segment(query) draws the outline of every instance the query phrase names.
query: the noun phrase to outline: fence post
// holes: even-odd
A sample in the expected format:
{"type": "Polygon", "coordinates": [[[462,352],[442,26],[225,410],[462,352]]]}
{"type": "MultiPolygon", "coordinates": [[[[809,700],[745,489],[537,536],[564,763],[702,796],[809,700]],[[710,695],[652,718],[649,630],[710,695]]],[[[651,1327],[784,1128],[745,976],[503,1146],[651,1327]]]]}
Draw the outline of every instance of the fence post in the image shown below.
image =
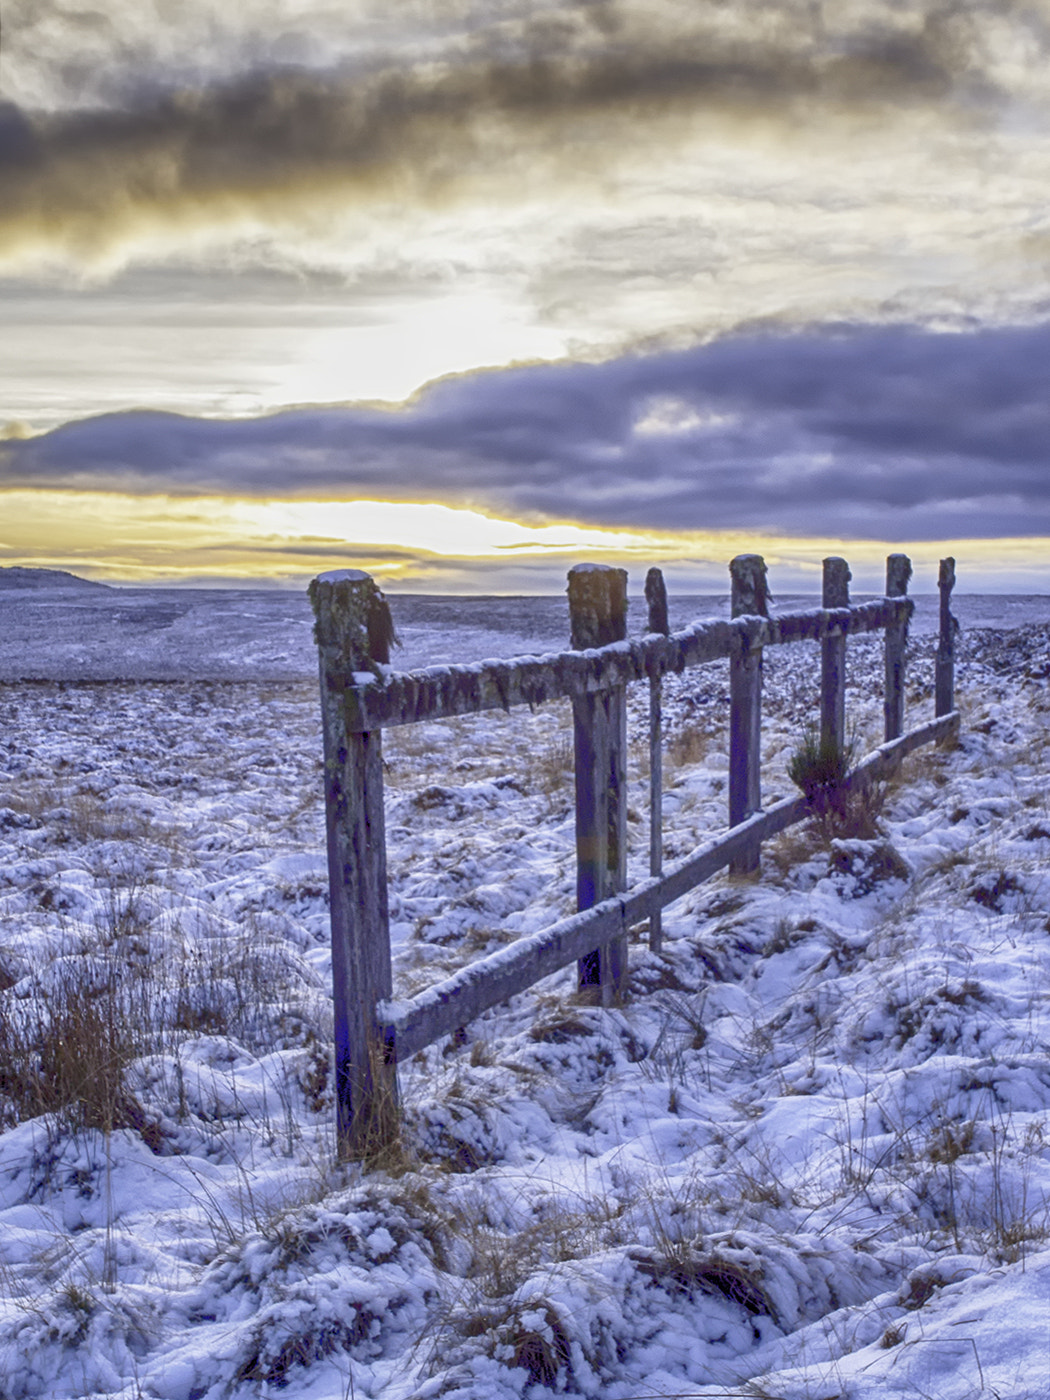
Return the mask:
{"type": "MultiPolygon", "coordinates": [[[[842,633],[825,637],[822,643],[821,694],[821,745],[841,753],[845,743],[845,675],[846,635],[842,633]]],[[[849,607],[849,585],[851,574],[847,561],[837,556],[823,559],[822,606],[826,609],[849,607]]]]}
{"type": "MultiPolygon", "coordinates": [[[[734,637],[730,661],[730,735],[729,824],[735,826],[761,807],[760,765],[761,741],[762,649],[753,645],[747,637],[734,637]]],[[[731,604],[732,616],[768,616],[769,597],[764,559],[757,555],[737,555],[730,563],[732,587],[731,604]]],[[[759,849],[757,844],[730,865],[730,874],[746,874],[759,868],[759,849]]]]}
{"type": "MultiPolygon", "coordinates": [[[[904,729],[904,670],[908,625],[907,620],[887,626],[885,630],[885,688],[884,701],[885,741],[890,741],[901,736],[904,729]]],[[[905,597],[912,573],[912,565],[907,555],[892,554],[887,557],[886,576],[886,597],[905,597]]]]}
{"type": "Polygon", "coordinates": [[[389,643],[395,640],[387,604],[371,576],[358,570],[346,570],[321,575],[310,584],[309,594],[316,618],[315,637],[319,652],[335,1022],[335,1080],[338,1148],[344,1157],[364,1156],[390,1139],[394,1133],[397,1087],[394,1057],[380,1041],[375,1005],[392,992],[383,799],[381,730],[354,734],[347,729],[343,695],[355,682],[355,673],[377,674],[377,664],[389,661],[389,643]]]}
{"type": "Polygon", "coordinates": [[[957,625],[950,608],[951,594],[955,584],[955,559],[950,557],[940,561],[939,572],[940,612],[940,628],[935,670],[935,717],[951,713],[954,707],[954,648],[957,625]]]}
{"type": "MultiPolygon", "coordinates": [[[[662,872],[663,851],[662,828],[662,681],[659,673],[654,672],[650,677],[650,876],[659,876],[662,872]]],[[[648,633],[669,635],[668,601],[665,583],[661,569],[654,567],[647,572],[645,591],[648,608],[648,633]]],[[[658,953],[662,947],[662,910],[654,905],[649,915],[649,948],[658,953]]]]}
{"type": "MultiPolygon", "coordinates": [[[[575,770],[577,871],[577,908],[584,910],[626,887],[626,687],[616,686],[573,699],[575,770]]],[[[568,571],[568,590],[572,648],[579,650],[602,646],[626,638],[627,574],[623,569],[597,564],[581,564],[568,571]]],[[[578,960],[578,989],[595,988],[602,1005],[609,1005],[626,987],[627,943],[625,934],[578,960]]]]}

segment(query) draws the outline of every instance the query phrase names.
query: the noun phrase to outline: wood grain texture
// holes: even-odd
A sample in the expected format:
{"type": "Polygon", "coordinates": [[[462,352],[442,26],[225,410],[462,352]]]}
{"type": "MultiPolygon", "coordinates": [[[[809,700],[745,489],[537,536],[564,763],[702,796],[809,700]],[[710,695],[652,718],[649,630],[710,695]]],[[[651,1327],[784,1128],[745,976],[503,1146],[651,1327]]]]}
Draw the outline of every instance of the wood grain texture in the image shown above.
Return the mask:
{"type": "MultiPolygon", "coordinates": [[[[761,753],[762,645],[760,627],[735,631],[730,653],[729,826],[737,826],[761,807],[761,753]]],[[[738,555],[731,562],[731,611],[734,619],[747,617],[748,621],[767,616],[769,599],[765,564],[760,555],[738,555]]],[[[759,848],[757,842],[733,861],[731,868],[734,874],[747,874],[759,869],[759,848]]]]}
{"type": "Polygon", "coordinates": [[[949,713],[954,707],[955,640],[959,626],[951,611],[951,594],[955,584],[955,559],[950,557],[940,561],[938,582],[940,598],[939,637],[935,666],[935,714],[939,716],[949,713]]]}
{"type": "Polygon", "coordinates": [[[337,1140],[342,1156],[364,1156],[392,1134],[397,1092],[395,1065],[383,1042],[376,1016],[377,1003],[392,993],[383,791],[381,731],[351,732],[346,729],[344,703],[347,679],[377,666],[368,635],[378,611],[375,583],[366,575],[349,572],[313,582],[312,590],[319,658],[334,998],[337,1140]]]}
{"type": "MultiPolygon", "coordinates": [[[[904,729],[905,662],[908,628],[908,617],[900,621],[895,621],[887,625],[885,632],[885,665],[884,726],[885,740],[890,741],[901,735],[904,729]]],[[[912,570],[911,561],[903,554],[893,554],[887,557],[886,584],[887,599],[905,596],[912,570]]]]}
{"type": "MultiPolygon", "coordinates": [[[[624,888],[626,883],[626,696],[623,684],[573,698],[577,875],[577,908],[584,911],[624,888]]],[[[609,566],[585,565],[570,570],[568,591],[572,642],[577,647],[599,647],[622,642],[626,636],[627,571],[609,566]]],[[[603,1005],[623,995],[627,966],[627,942],[625,934],[596,945],[578,960],[578,987],[581,992],[592,989],[603,1005]]]]}
{"type": "MultiPolygon", "coordinates": [[[[825,637],[821,644],[821,703],[820,728],[822,745],[832,746],[841,751],[845,743],[846,635],[839,632],[825,637]]],[[[824,607],[831,609],[848,607],[851,573],[846,560],[836,557],[830,557],[823,560],[822,601],[824,607]]]]}
{"type": "MultiPolygon", "coordinates": [[[[662,677],[655,673],[649,679],[649,744],[650,804],[649,825],[650,847],[650,876],[658,876],[662,873],[663,851],[662,806],[663,777],[662,696],[662,677]]],[[[669,636],[668,596],[662,570],[653,566],[647,573],[645,591],[648,608],[648,630],[650,634],[669,636]]],[[[649,916],[649,948],[658,953],[662,948],[662,911],[654,907],[649,916]]]]}

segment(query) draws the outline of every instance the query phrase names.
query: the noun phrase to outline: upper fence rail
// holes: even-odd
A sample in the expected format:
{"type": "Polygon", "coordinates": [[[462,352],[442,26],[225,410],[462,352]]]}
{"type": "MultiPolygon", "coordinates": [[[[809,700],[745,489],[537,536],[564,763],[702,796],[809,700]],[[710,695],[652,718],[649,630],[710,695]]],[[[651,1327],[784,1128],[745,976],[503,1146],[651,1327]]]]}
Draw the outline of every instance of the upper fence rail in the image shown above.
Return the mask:
{"type": "Polygon", "coordinates": [[[767,617],[743,616],[730,620],[700,621],[669,635],[653,634],[582,650],[431,667],[412,672],[355,672],[344,682],[346,724],[352,732],[363,732],[425,721],[574,698],[645,679],[658,678],[731,656],[735,646],[763,647],[866,633],[908,622],[915,604],[908,598],[885,598],[835,609],[810,609],[767,617]]]}

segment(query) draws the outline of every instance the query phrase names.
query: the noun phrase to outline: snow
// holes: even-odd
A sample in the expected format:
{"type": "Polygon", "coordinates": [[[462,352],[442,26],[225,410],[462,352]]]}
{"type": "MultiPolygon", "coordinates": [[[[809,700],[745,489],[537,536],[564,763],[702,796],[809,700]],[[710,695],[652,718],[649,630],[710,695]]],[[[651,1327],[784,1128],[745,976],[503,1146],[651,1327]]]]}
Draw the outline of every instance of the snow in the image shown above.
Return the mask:
{"type": "MultiPolygon", "coordinates": [[[[291,1397],[295,1400],[699,1396],[1041,1398],[1050,1391],[1050,867],[1046,755],[1050,629],[1042,622],[967,634],[958,676],[963,728],[956,748],[918,752],[887,790],[876,836],[794,828],[766,845],[757,881],[710,880],[664,912],[664,953],[632,943],[630,1000],[608,1011],[578,1002],[567,970],[402,1065],[402,1147],[369,1173],[334,1160],[330,1071],[331,1009],[318,701],[312,665],[267,672],[266,639],[250,618],[234,639],[240,679],[91,680],[35,680],[0,683],[0,1390],[6,1397],[291,1397]],[[73,1104],[47,1101],[46,1088],[64,1073],[73,1104]]],[[[553,705],[392,730],[384,737],[395,1005],[573,912],[574,874],[569,708],[553,705]]],[[[666,867],[725,825],[727,668],[717,663],[664,681],[666,867]]],[[[766,805],[792,793],[786,763],[815,705],[814,647],[768,653],[764,735],[766,805]]],[[[647,875],[647,685],[630,689],[631,879],[647,875]]],[[[879,641],[851,638],[848,709],[870,751],[882,722],[879,641]]],[[[493,637],[468,617],[439,629],[446,663],[493,654],[493,637]]],[[[908,678],[909,726],[931,716],[932,647],[919,636],[908,678]]],[[[510,631],[514,650],[550,651],[550,633],[524,634],[525,610],[510,631]]],[[[163,650],[158,637],[129,650],[129,675],[163,650]]]]}

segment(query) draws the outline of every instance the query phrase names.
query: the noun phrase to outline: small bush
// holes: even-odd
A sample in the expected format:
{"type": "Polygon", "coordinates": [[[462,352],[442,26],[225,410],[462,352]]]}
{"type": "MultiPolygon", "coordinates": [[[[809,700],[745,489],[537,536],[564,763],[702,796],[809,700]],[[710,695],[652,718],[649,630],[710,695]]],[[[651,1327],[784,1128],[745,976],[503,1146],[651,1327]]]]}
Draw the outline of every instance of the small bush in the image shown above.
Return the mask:
{"type": "Polygon", "coordinates": [[[788,776],[810,801],[817,805],[826,800],[842,785],[849,773],[853,757],[854,745],[852,741],[842,745],[812,729],[807,729],[801,744],[792,756],[788,768],[788,776]]]}
{"type": "Polygon", "coordinates": [[[826,838],[874,839],[879,833],[878,822],[884,799],[884,790],[876,784],[848,786],[856,745],[853,738],[841,746],[810,728],[788,763],[788,776],[811,804],[821,834],[826,838]]]}

